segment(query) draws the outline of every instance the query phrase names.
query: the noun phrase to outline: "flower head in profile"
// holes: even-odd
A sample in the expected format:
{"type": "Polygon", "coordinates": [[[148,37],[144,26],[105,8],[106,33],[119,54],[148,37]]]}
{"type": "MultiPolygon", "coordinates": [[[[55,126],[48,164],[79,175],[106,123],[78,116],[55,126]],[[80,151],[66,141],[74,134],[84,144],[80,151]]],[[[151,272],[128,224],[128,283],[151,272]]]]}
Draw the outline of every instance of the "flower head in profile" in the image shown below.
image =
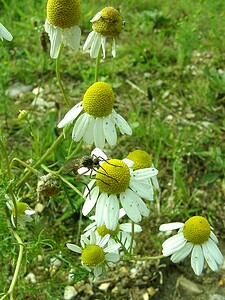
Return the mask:
{"type": "MultiPolygon", "coordinates": [[[[97,232],[97,234],[103,237],[107,234],[110,234],[109,245],[114,245],[116,242],[116,240],[119,241],[122,246],[128,251],[130,250],[131,242],[132,223],[118,223],[116,229],[114,230],[108,230],[105,224],[99,227],[97,226],[96,217],[97,216],[93,216],[89,218],[94,221],[84,229],[84,235],[88,237],[91,233],[92,231],[97,232]]],[[[134,233],[138,233],[142,231],[142,229],[140,225],[136,224],[134,224],[134,233]]],[[[120,219],[126,214],[124,210],[125,209],[120,209],[119,215],[119,219],[120,219]]],[[[133,240],[132,247],[133,249],[136,245],[136,242],[134,241],[133,240]]]]}
{"type": "Polygon", "coordinates": [[[59,128],[65,127],[66,125],[70,123],[78,117],[78,118],[75,124],[73,129],[72,136],[73,140],[77,142],[83,138],[84,143],[90,144],[94,143],[96,147],[103,148],[106,140],[110,146],[114,146],[117,141],[117,134],[115,126],[116,124],[119,128],[121,133],[131,135],[132,131],[130,127],[123,117],[116,113],[113,108],[114,104],[114,96],[113,91],[109,84],[102,82],[96,82],[89,87],[84,95],[83,100],[76,105],[70,110],[69,110],[65,116],[58,125],[59,128]],[[84,109],[84,113],[78,116],[84,109]]]}
{"type": "MultiPolygon", "coordinates": [[[[132,169],[135,170],[146,168],[150,168],[150,167],[154,168],[154,165],[153,165],[151,156],[145,151],[141,150],[138,149],[133,151],[128,154],[127,159],[132,160],[134,163],[132,169]]],[[[149,179],[155,189],[160,190],[160,189],[158,181],[157,176],[154,176],[150,178],[149,179]]],[[[154,193],[153,188],[151,189],[152,195],[152,201],[153,199],[154,193]]]]}
{"type": "Polygon", "coordinates": [[[184,259],[191,253],[191,266],[194,271],[196,275],[200,275],[203,271],[204,265],[204,259],[210,268],[214,271],[218,271],[218,266],[223,264],[224,259],[217,245],[219,241],[213,232],[211,227],[208,221],[204,217],[200,216],[195,216],[190,218],[184,223],[176,222],[174,223],[164,224],[159,227],[160,231],[167,231],[177,229],[179,229],[178,233],[165,241],[162,246],[163,248],[163,256],[171,256],[172,263],[177,263],[184,259]]]}
{"type": "Polygon", "coordinates": [[[23,227],[25,226],[26,222],[30,222],[33,220],[31,216],[32,215],[36,212],[30,208],[28,204],[20,201],[17,201],[16,206],[17,206],[16,208],[11,200],[10,200],[6,202],[6,204],[9,210],[11,210],[11,221],[13,226],[16,227],[16,220],[18,224],[23,227]]]}
{"type": "Polygon", "coordinates": [[[0,38],[1,40],[6,39],[4,40],[10,41],[14,38],[13,37],[11,34],[5,27],[1,22],[0,25],[0,38]]]}
{"type": "Polygon", "coordinates": [[[80,0],[48,0],[47,7],[47,18],[45,22],[45,30],[49,36],[51,45],[50,50],[50,56],[53,58],[57,58],[59,53],[61,43],[70,47],[76,52],[77,52],[79,48],[80,42],[81,31],[78,25],[79,25],[81,14],[80,0]]]}
{"type": "Polygon", "coordinates": [[[148,168],[136,170],[135,171],[131,169],[133,162],[128,160],[125,161],[117,159],[110,159],[103,162],[98,170],[94,180],[89,183],[88,188],[85,189],[84,194],[86,198],[82,211],[83,215],[87,215],[96,204],[96,209],[95,213],[97,226],[99,227],[105,224],[108,230],[115,230],[118,223],[120,206],[123,207],[127,215],[135,223],[141,222],[142,216],[148,216],[149,211],[146,205],[142,199],[151,200],[151,193],[149,193],[152,184],[146,179],[154,176],[159,172],[154,168],[148,168]],[[96,186],[92,186],[96,183],[96,186]]]}
{"type": "Polygon", "coordinates": [[[106,38],[112,39],[112,56],[116,58],[116,39],[119,35],[123,27],[123,23],[122,18],[119,12],[113,7],[105,7],[93,17],[91,21],[92,23],[92,27],[93,31],[89,33],[89,34],[82,49],[85,51],[90,49],[90,55],[93,59],[97,57],[101,47],[103,52],[103,58],[105,58],[106,38]]]}
{"type": "Polygon", "coordinates": [[[76,246],[78,245],[68,243],[66,246],[71,250],[77,253],[81,254],[82,264],[89,272],[93,272],[95,277],[100,276],[108,261],[109,262],[118,262],[120,257],[116,251],[120,246],[119,242],[111,246],[107,245],[111,235],[108,234],[103,237],[99,236],[93,230],[90,234],[90,240],[85,235],[81,235],[80,243],[82,247],[76,246]]]}

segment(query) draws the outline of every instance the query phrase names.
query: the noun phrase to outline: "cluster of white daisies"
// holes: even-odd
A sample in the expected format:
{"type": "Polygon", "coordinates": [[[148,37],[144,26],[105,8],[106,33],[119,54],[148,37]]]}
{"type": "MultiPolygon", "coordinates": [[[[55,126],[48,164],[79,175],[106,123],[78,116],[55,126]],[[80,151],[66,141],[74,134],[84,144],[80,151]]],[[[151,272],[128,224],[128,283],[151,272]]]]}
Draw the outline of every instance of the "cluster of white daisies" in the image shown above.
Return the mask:
{"type": "MultiPolygon", "coordinates": [[[[90,219],[94,221],[86,228],[81,236],[81,247],[70,243],[66,246],[71,250],[81,254],[83,266],[96,276],[100,275],[108,262],[118,262],[121,256],[120,250],[131,255],[136,244],[134,240],[134,233],[139,233],[142,229],[138,223],[145,217],[149,216],[149,208],[145,201],[152,201],[154,197],[154,190],[160,190],[157,178],[158,171],[153,165],[150,157],[145,151],[135,150],[122,160],[116,159],[108,159],[106,155],[102,150],[106,142],[111,146],[116,145],[117,139],[116,125],[122,134],[132,135],[132,131],[125,119],[114,110],[114,95],[110,86],[103,82],[95,82],[85,93],[82,101],[69,110],[57,127],[62,128],[76,120],[71,137],[77,142],[81,140],[88,144],[93,144],[97,147],[91,153],[92,160],[97,159],[99,163],[93,169],[82,167],[77,173],[95,176],[89,183],[84,192],[85,201],[82,212],[85,217],[95,208],[95,213],[90,219]],[[124,216],[131,221],[124,223],[120,222],[124,216]]],[[[200,216],[193,216],[184,223],[179,222],[161,225],[159,229],[164,232],[179,229],[178,233],[167,239],[162,245],[164,256],[171,256],[172,262],[178,263],[191,253],[191,266],[197,276],[202,273],[205,260],[213,271],[217,271],[219,265],[223,265],[223,257],[217,245],[218,241],[208,221],[200,216]]],[[[45,24],[45,30],[49,34],[51,45],[50,54],[52,58],[57,58],[62,44],[68,45],[77,52],[79,48],[81,31],[79,27],[80,15],[80,1],[57,2],[55,7],[55,0],[49,0],[47,6],[47,18],[45,24]],[[75,6],[75,11],[62,6],[75,6]]],[[[96,58],[102,51],[105,58],[106,38],[111,38],[113,42],[112,55],[116,57],[116,39],[123,27],[123,21],[118,11],[112,7],[106,7],[96,14],[91,21],[93,30],[88,36],[83,48],[86,52],[90,48],[90,56],[96,58]]],[[[18,202],[16,208],[12,202],[8,200],[7,205],[11,213],[11,220],[14,227],[18,225],[23,226],[32,220],[31,216],[35,213],[26,203],[18,202]]],[[[0,39],[12,40],[12,34],[0,23],[0,39]]]]}

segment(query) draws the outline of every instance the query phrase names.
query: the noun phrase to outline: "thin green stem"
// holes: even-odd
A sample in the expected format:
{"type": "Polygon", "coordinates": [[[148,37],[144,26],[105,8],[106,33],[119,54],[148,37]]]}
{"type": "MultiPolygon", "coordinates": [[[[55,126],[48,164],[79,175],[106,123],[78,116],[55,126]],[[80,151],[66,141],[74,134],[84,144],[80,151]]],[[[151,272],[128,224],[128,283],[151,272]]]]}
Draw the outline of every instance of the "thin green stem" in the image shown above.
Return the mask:
{"type": "Polygon", "coordinates": [[[129,261],[133,260],[138,261],[153,260],[158,260],[164,258],[164,255],[161,255],[157,256],[151,256],[141,257],[133,256],[129,257],[131,256],[127,257],[122,257],[122,260],[126,261],[129,260],[129,261]]]}
{"type": "Polygon", "coordinates": [[[63,95],[65,101],[68,108],[72,108],[71,107],[67,98],[66,93],[63,86],[60,75],[59,67],[60,63],[60,59],[62,51],[64,46],[63,43],[61,43],[59,52],[58,56],[56,60],[56,75],[60,89],[63,95]]]}
{"type": "Polygon", "coordinates": [[[14,161],[15,163],[16,161],[20,163],[21,165],[30,170],[30,172],[35,173],[33,174],[38,174],[38,171],[29,165],[27,164],[23,161],[18,158],[13,158],[13,159],[10,164],[10,168],[12,169],[14,165],[14,161]]]}
{"type": "Polygon", "coordinates": [[[101,55],[102,49],[102,47],[100,47],[98,55],[96,59],[95,72],[95,82],[98,82],[99,78],[99,68],[101,55]]]}
{"type": "Polygon", "coordinates": [[[17,261],[16,266],[12,280],[10,286],[8,290],[3,297],[0,298],[0,300],[2,300],[6,298],[8,296],[10,296],[10,300],[14,300],[14,298],[13,293],[15,288],[19,273],[20,268],[22,261],[24,249],[24,245],[20,237],[14,229],[12,231],[19,245],[19,253],[17,261]]]}
{"type": "Polygon", "coordinates": [[[132,220],[132,226],[131,237],[130,250],[129,253],[131,257],[132,254],[132,249],[134,238],[134,223],[132,220]]]}
{"type": "MultiPolygon", "coordinates": [[[[43,155],[34,165],[33,168],[35,169],[39,167],[44,160],[45,159],[47,158],[50,153],[56,149],[63,139],[65,135],[64,131],[56,140],[51,146],[43,155]]],[[[22,185],[27,178],[33,173],[29,170],[18,182],[16,186],[18,188],[22,185]]],[[[66,132],[70,129],[72,125],[67,126],[65,133],[66,132]]]]}
{"type": "Polygon", "coordinates": [[[8,178],[11,179],[12,177],[9,160],[7,151],[5,145],[2,140],[2,137],[0,137],[0,145],[2,149],[3,156],[5,159],[7,171],[8,178]]]}

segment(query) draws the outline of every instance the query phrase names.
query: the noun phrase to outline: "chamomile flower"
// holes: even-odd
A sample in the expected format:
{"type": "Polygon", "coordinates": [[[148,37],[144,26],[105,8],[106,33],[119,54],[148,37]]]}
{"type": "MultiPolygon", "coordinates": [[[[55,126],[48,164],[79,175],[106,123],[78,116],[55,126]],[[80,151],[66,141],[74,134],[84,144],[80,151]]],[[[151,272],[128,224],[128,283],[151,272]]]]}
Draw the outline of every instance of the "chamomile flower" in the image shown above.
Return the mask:
{"type": "Polygon", "coordinates": [[[119,242],[109,247],[108,242],[111,236],[108,234],[103,237],[97,235],[93,230],[90,234],[90,240],[85,235],[81,235],[80,243],[82,247],[76,246],[78,245],[68,243],[66,246],[71,250],[77,253],[81,254],[82,264],[89,272],[93,271],[95,277],[100,276],[108,261],[109,262],[118,262],[120,257],[116,251],[120,246],[119,242]]]}
{"type": "Polygon", "coordinates": [[[54,59],[58,57],[59,52],[61,43],[70,47],[76,52],[77,52],[79,48],[80,42],[81,31],[78,25],[79,25],[81,14],[80,0],[48,0],[47,7],[47,18],[45,22],[45,30],[49,35],[51,47],[50,48],[50,56],[54,59]]]}
{"type": "Polygon", "coordinates": [[[115,8],[111,7],[105,7],[93,17],[91,21],[92,23],[92,27],[93,31],[89,33],[89,34],[82,49],[85,51],[90,49],[90,55],[93,59],[97,57],[101,47],[102,47],[103,57],[104,59],[105,57],[106,39],[108,38],[112,39],[112,56],[116,58],[116,39],[119,35],[123,27],[123,23],[122,18],[119,12],[115,8]]]}
{"type": "Polygon", "coordinates": [[[114,96],[113,91],[109,84],[102,82],[96,82],[89,87],[84,95],[83,100],[76,105],[70,110],[69,110],[65,116],[60,122],[57,127],[61,128],[64,127],[70,123],[78,117],[78,118],[74,126],[72,133],[72,137],[74,141],[79,142],[83,137],[83,141],[88,144],[92,144],[94,142],[95,146],[99,148],[103,148],[106,140],[110,146],[114,146],[117,141],[117,133],[115,127],[117,124],[121,133],[131,135],[132,131],[130,127],[123,117],[116,113],[117,112],[113,109],[114,103],[114,96]],[[84,113],[78,116],[84,109],[84,113]]]}
{"type": "Polygon", "coordinates": [[[95,213],[97,226],[99,227],[105,224],[108,230],[115,230],[118,224],[120,204],[123,207],[127,215],[135,223],[141,222],[142,216],[148,216],[149,211],[146,205],[142,199],[151,200],[151,194],[149,191],[151,187],[150,181],[146,180],[159,172],[154,168],[148,168],[136,170],[131,169],[133,162],[129,160],[124,161],[117,159],[110,159],[102,163],[96,175],[96,178],[89,183],[88,188],[85,189],[84,194],[86,198],[82,211],[83,215],[87,215],[96,204],[96,209],[95,213]],[[95,187],[92,186],[96,183],[95,187]]]}
{"type": "MultiPolygon", "coordinates": [[[[97,216],[93,216],[89,218],[94,221],[84,229],[84,235],[88,237],[90,235],[92,231],[97,232],[97,234],[103,237],[107,234],[110,234],[109,245],[113,245],[117,242],[115,240],[119,241],[127,251],[129,251],[131,244],[131,240],[132,224],[130,223],[118,223],[116,229],[114,230],[108,230],[105,224],[99,227],[97,226],[96,217],[97,216]]],[[[142,231],[142,229],[140,225],[136,224],[134,224],[134,233],[138,233],[142,231]]],[[[120,209],[119,215],[119,219],[120,219],[126,214],[124,210],[125,209],[120,209]]],[[[132,248],[136,247],[136,242],[134,241],[133,240],[132,248]]]]}
{"type": "Polygon", "coordinates": [[[0,38],[3,42],[3,38],[4,39],[8,41],[10,41],[14,38],[13,37],[11,34],[5,27],[1,22],[0,24],[0,38]]]}
{"type": "MultiPolygon", "coordinates": [[[[17,222],[20,226],[24,227],[26,222],[30,222],[33,220],[31,216],[32,215],[36,212],[30,208],[28,204],[21,201],[17,201],[16,206],[17,204],[17,222]]],[[[11,221],[13,226],[16,227],[15,221],[16,219],[16,210],[11,200],[10,200],[6,202],[6,204],[9,210],[11,210],[11,221]]]]}
{"type": "MultiPolygon", "coordinates": [[[[131,160],[135,163],[134,164],[132,168],[133,170],[137,170],[139,169],[152,167],[154,168],[151,157],[150,156],[146,151],[140,150],[134,150],[128,154],[127,159],[131,160]]],[[[155,189],[160,190],[159,184],[158,181],[157,176],[154,176],[149,179],[155,189]]],[[[153,188],[152,190],[152,201],[153,199],[153,188]]]]}
{"type": "Polygon", "coordinates": [[[184,223],[177,222],[173,223],[165,224],[161,225],[159,229],[161,231],[167,231],[177,229],[179,229],[178,233],[165,241],[162,246],[163,248],[163,256],[171,256],[172,262],[177,263],[184,259],[191,253],[191,266],[194,271],[196,275],[200,275],[203,271],[204,265],[204,259],[210,268],[214,271],[218,271],[218,266],[223,264],[224,259],[217,245],[219,241],[213,232],[211,227],[208,221],[203,217],[199,216],[195,216],[190,218],[184,223]]]}

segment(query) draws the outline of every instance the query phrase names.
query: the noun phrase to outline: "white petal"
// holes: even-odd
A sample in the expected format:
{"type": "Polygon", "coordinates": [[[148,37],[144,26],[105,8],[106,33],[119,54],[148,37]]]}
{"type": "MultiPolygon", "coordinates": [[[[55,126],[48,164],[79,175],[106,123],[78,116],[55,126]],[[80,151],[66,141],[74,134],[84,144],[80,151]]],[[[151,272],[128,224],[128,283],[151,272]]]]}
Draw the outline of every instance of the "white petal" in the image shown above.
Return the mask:
{"type": "Polygon", "coordinates": [[[166,240],[162,245],[163,249],[163,255],[166,256],[170,256],[170,255],[184,247],[184,246],[187,242],[183,235],[183,233],[179,233],[175,235],[166,240]]]}
{"type": "Polygon", "coordinates": [[[108,261],[113,262],[118,262],[120,259],[120,255],[117,253],[108,253],[105,255],[105,259],[108,261]]]}
{"type": "Polygon", "coordinates": [[[50,48],[50,54],[51,58],[57,59],[56,58],[58,57],[61,41],[62,43],[62,30],[58,28],[51,25],[50,24],[50,28],[49,35],[51,47],[50,48]]]}
{"type": "Polygon", "coordinates": [[[96,146],[96,147],[101,148],[103,148],[105,143],[105,137],[103,127],[103,118],[98,118],[95,120],[94,131],[94,142],[96,146]]]}
{"type": "Polygon", "coordinates": [[[88,195],[83,206],[82,210],[82,214],[85,216],[90,212],[96,203],[96,202],[98,198],[99,191],[99,187],[97,186],[95,186],[88,195]]]}
{"type": "MultiPolygon", "coordinates": [[[[130,169],[134,164],[135,163],[131,160],[126,158],[125,158],[122,160],[130,169]]],[[[133,172],[133,171],[132,170],[132,172],[133,172]]]]}
{"type": "Polygon", "coordinates": [[[105,52],[106,46],[106,37],[102,36],[101,37],[101,42],[103,54],[103,59],[105,59],[105,54],[106,50],[105,52]]]}
{"type": "Polygon", "coordinates": [[[94,276],[97,277],[101,275],[102,273],[102,267],[98,266],[94,267],[94,276]]]}
{"type": "Polygon", "coordinates": [[[92,231],[90,235],[90,245],[96,244],[95,245],[97,244],[97,237],[95,233],[95,232],[92,231]]]}
{"type": "Polygon", "coordinates": [[[205,259],[210,268],[214,271],[217,271],[218,269],[218,268],[217,264],[215,260],[211,254],[207,246],[207,243],[203,243],[205,244],[202,244],[202,248],[204,256],[205,259]]]}
{"type": "Polygon", "coordinates": [[[132,177],[130,180],[129,187],[138,195],[142,198],[149,200],[153,200],[154,199],[154,195],[152,186],[150,182],[151,181],[140,181],[142,182],[133,179],[132,177]]]}
{"type": "MultiPolygon", "coordinates": [[[[122,231],[131,233],[132,231],[132,224],[130,223],[124,223],[119,225],[121,231],[122,229],[122,231]]],[[[140,225],[136,224],[134,224],[134,232],[137,233],[142,231],[142,229],[140,225]]]]}
{"type": "Polygon", "coordinates": [[[84,113],[77,119],[77,120],[75,124],[72,132],[72,136],[73,140],[77,142],[78,141],[83,137],[84,133],[85,133],[89,123],[91,120],[90,116],[88,114],[84,113]]]}
{"type": "Polygon", "coordinates": [[[69,46],[76,52],[78,51],[80,45],[80,41],[81,31],[79,27],[80,26],[74,26],[70,28],[66,28],[62,30],[63,40],[63,42],[69,46]]]}
{"type": "Polygon", "coordinates": [[[210,232],[210,237],[217,245],[218,243],[218,239],[212,230],[210,232]]]}
{"type": "Polygon", "coordinates": [[[94,179],[90,181],[86,187],[83,194],[83,197],[86,197],[90,192],[92,187],[96,181],[95,179],[94,179]]]}
{"type": "Polygon", "coordinates": [[[100,148],[96,147],[91,153],[91,157],[94,158],[98,158],[104,161],[107,160],[107,156],[100,148]]]}
{"type": "Polygon", "coordinates": [[[14,38],[13,37],[9,31],[5,28],[3,24],[0,23],[0,38],[3,38],[9,41],[10,41],[14,38]]]}
{"type": "Polygon", "coordinates": [[[103,248],[108,242],[110,238],[110,234],[106,234],[102,239],[101,237],[99,244],[98,242],[99,247],[103,248]]]}
{"type": "Polygon", "coordinates": [[[96,220],[97,226],[99,227],[105,224],[105,204],[108,198],[107,194],[105,193],[101,193],[98,199],[96,206],[96,212],[95,210],[96,220]]]}
{"type": "Polygon", "coordinates": [[[74,244],[67,243],[66,246],[71,250],[77,253],[82,253],[82,248],[74,244]]]}
{"type": "Polygon", "coordinates": [[[95,32],[93,31],[91,32],[90,32],[85,42],[83,47],[83,51],[87,51],[90,47],[95,37],[95,32]]]}
{"type": "Polygon", "coordinates": [[[100,19],[102,15],[102,11],[100,11],[89,21],[92,22],[96,21],[100,19]]]}
{"type": "Polygon", "coordinates": [[[57,126],[58,128],[62,128],[64,127],[70,123],[74,120],[75,120],[82,110],[83,109],[82,104],[82,102],[77,103],[72,109],[70,109],[64,117],[57,126]]]}
{"type": "Polygon", "coordinates": [[[170,223],[162,224],[159,228],[160,231],[166,231],[175,230],[180,228],[184,226],[184,223],[178,222],[172,222],[174,223],[170,223]]]}
{"type": "Polygon", "coordinates": [[[116,42],[114,37],[113,40],[112,51],[112,55],[115,59],[116,55],[116,42]]]}
{"type": "Polygon", "coordinates": [[[137,180],[145,180],[150,178],[158,174],[158,170],[154,168],[146,168],[142,169],[139,169],[132,172],[132,176],[137,180]]]}
{"type": "Polygon", "coordinates": [[[111,147],[116,145],[117,139],[117,135],[115,127],[115,125],[109,116],[103,119],[103,127],[104,135],[107,141],[111,147]]]}
{"type": "Polygon", "coordinates": [[[89,121],[83,135],[83,139],[85,143],[90,145],[94,142],[93,127],[94,129],[95,120],[92,116],[89,116],[89,121]]]}
{"type": "Polygon", "coordinates": [[[206,242],[207,246],[207,247],[209,251],[217,263],[217,264],[222,265],[224,261],[223,255],[221,253],[218,247],[215,242],[211,239],[210,239],[206,242]]]}
{"type": "Polygon", "coordinates": [[[129,197],[133,199],[134,200],[139,211],[142,216],[148,216],[149,214],[149,210],[144,202],[139,196],[140,195],[138,195],[131,190],[129,189],[128,188],[126,192],[128,196],[128,192],[129,193],[129,197]]]}
{"type": "Polygon", "coordinates": [[[26,216],[27,215],[31,215],[35,214],[35,211],[30,209],[26,210],[25,211],[26,216]]]}
{"type": "Polygon", "coordinates": [[[119,216],[119,203],[118,199],[116,195],[110,195],[106,201],[105,206],[105,224],[107,229],[111,230],[115,230],[118,224],[119,216]]]}
{"type": "Polygon", "coordinates": [[[189,242],[185,244],[181,249],[176,252],[172,254],[171,259],[173,263],[177,263],[184,259],[185,258],[189,255],[193,247],[193,244],[189,242]]]}
{"type": "Polygon", "coordinates": [[[121,133],[124,134],[124,133],[128,135],[132,135],[132,130],[131,128],[125,119],[120,115],[115,112],[115,110],[113,110],[112,113],[112,117],[114,122],[118,127],[121,133]]]}
{"type": "Polygon", "coordinates": [[[96,58],[97,57],[101,47],[101,35],[99,33],[95,32],[94,31],[94,35],[90,51],[90,55],[92,58],[96,58]]]}
{"type": "Polygon", "coordinates": [[[122,207],[124,208],[126,212],[128,217],[133,221],[136,223],[140,222],[142,218],[138,208],[136,204],[135,200],[130,197],[130,193],[126,191],[125,192],[120,194],[120,199],[122,207]]]}
{"type": "Polygon", "coordinates": [[[151,179],[153,185],[157,190],[161,190],[160,189],[158,181],[157,176],[153,176],[151,179]]]}
{"type": "Polygon", "coordinates": [[[196,275],[200,276],[203,270],[204,264],[204,258],[202,249],[200,245],[194,245],[193,250],[191,256],[191,265],[196,275]]]}

